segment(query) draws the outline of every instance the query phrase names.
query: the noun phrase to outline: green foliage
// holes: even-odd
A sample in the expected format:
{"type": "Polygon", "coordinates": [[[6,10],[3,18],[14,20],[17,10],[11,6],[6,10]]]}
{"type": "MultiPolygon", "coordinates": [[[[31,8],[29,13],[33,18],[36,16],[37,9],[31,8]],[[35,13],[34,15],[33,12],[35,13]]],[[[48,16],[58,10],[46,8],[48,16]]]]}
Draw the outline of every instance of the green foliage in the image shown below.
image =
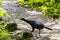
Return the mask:
{"type": "Polygon", "coordinates": [[[31,34],[33,33],[27,32],[23,32],[23,34],[19,36],[18,35],[19,40],[32,40],[33,35],[31,34]]]}
{"type": "Polygon", "coordinates": [[[4,15],[8,16],[9,17],[8,13],[7,12],[7,11],[2,8],[0,8],[0,17],[4,17],[4,15]]]}
{"type": "MultiPolygon", "coordinates": [[[[39,11],[40,11],[45,15],[49,17],[51,17],[53,15],[57,15],[58,18],[58,13],[60,10],[60,0],[19,0],[21,4],[22,2],[22,5],[27,5],[31,8],[33,9],[34,8],[39,11]]],[[[60,14],[60,13],[59,12],[59,14],[60,14]]],[[[59,17],[60,17],[60,16],[59,15],[59,17]]]]}
{"type": "Polygon", "coordinates": [[[53,19],[58,19],[60,16],[60,14],[54,14],[49,17],[53,17],[53,19]]]}
{"type": "Polygon", "coordinates": [[[7,23],[5,27],[5,29],[6,29],[10,32],[12,32],[16,30],[17,30],[17,24],[15,23],[7,23]]]}
{"type": "Polygon", "coordinates": [[[10,40],[8,39],[12,36],[6,31],[8,30],[4,30],[0,29],[0,40],[10,40]]]}
{"type": "Polygon", "coordinates": [[[55,0],[56,3],[60,3],[60,0],[55,0]]]}
{"type": "Polygon", "coordinates": [[[0,1],[0,5],[4,4],[4,2],[0,1]]]}
{"type": "Polygon", "coordinates": [[[2,21],[0,21],[0,40],[12,40],[11,37],[12,35],[8,32],[9,31],[5,29],[6,22],[2,21]]]}
{"type": "Polygon", "coordinates": [[[25,1],[23,0],[16,0],[22,3],[25,1]]]}

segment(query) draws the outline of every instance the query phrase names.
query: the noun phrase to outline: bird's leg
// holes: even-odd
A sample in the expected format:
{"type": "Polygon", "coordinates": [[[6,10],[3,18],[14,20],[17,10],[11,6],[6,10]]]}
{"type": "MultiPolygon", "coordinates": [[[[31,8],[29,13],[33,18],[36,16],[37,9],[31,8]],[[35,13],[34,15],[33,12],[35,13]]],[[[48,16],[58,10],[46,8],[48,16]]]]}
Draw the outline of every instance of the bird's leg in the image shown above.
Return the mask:
{"type": "Polygon", "coordinates": [[[39,30],[39,35],[38,33],[37,38],[40,38],[40,28],[39,30]]]}
{"type": "Polygon", "coordinates": [[[40,35],[40,29],[39,31],[39,37],[40,35]]]}
{"type": "Polygon", "coordinates": [[[38,28],[39,32],[37,36],[37,38],[40,38],[40,28],[39,30],[38,28]]]}
{"type": "Polygon", "coordinates": [[[31,32],[35,31],[34,30],[34,29],[33,27],[31,32]]]}

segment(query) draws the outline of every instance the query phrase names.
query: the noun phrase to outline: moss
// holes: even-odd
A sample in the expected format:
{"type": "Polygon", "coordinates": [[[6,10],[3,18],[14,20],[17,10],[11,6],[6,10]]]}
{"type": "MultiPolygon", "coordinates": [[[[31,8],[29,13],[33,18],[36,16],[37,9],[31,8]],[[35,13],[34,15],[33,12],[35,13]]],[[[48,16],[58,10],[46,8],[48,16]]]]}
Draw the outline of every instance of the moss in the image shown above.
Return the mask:
{"type": "Polygon", "coordinates": [[[32,33],[28,32],[22,32],[24,33],[17,38],[20,40],[32,40],[33,36],[32,33]]]}
{"type": "Polygon", "coordinates": [[[17,30],[17,24],[15,23],[8,23],[5,28],[6,29],[10,32],[12,32],[16,30],[17,30]]]}
{"type": "Polygon", "coordinates": [[[28,38],[33,37],[32,33],[28,32],[23,32],[23,36],[24,38],[28,38]]]}

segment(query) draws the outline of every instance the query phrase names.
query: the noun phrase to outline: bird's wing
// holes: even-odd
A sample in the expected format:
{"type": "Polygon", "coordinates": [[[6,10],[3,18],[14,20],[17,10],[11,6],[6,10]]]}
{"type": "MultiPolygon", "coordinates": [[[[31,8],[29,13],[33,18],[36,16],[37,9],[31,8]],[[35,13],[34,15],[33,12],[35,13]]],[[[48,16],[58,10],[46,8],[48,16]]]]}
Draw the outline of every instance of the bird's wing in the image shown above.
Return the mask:
{"type": "Polygon", "coordinates": [[[36,25],[40,25],[43,24],[37,21],[33,21],[32,19],[31,23],[36,25]]]}

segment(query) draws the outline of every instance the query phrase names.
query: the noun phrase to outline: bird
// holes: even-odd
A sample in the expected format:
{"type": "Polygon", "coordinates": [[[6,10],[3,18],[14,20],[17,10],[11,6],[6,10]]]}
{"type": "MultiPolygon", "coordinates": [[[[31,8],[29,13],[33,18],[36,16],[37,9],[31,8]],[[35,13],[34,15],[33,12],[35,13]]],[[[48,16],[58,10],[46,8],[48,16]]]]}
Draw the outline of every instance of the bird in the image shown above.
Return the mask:
{"type": "Polygon", "coordinates": [[[54,30],[52,29],[47,27],[42,23],[34,20],[30,20],[23,18],[19,19],[22,20],[31,25],[32,29],[31,33],[32,31],[33,33],[35,29],[38,29],[39,30],[39,34],[40,34],[40,30],[44,28],[48,29],[49,30],[54,30]]]}

